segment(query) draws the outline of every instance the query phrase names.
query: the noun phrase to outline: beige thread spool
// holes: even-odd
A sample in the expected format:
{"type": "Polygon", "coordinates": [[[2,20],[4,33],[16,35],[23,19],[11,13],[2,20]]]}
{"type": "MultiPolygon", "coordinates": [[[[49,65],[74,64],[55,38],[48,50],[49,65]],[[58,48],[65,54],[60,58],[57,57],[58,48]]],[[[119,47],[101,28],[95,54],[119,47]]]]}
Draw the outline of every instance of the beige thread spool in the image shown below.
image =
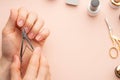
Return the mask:
{"type": "Polygon", "coordinates": [[[118,2],[119,4],[120,0],[114,0],[117,4],[118,2]]]}
{"type": "Polygon", "coordinates": [[[120,0],[110,0],[110,6],[113,8],[119,8],[120,6],[120,0]]]}

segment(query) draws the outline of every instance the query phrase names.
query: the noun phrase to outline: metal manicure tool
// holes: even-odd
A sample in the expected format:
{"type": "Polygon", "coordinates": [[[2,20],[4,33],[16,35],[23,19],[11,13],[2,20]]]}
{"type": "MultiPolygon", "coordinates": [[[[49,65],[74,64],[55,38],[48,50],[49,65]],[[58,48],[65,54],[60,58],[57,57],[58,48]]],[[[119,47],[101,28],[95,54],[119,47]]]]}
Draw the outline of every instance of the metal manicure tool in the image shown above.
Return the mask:
{"type": "Polygon", "coordinates": [[[111,58],[116,59],[118,57],[118,53],[120,50],[120,38],[116,37],[118,36],[113,35],[113,32],[111,27],[110,24],[109,24],[107,19],[105,19],[105,21],[107,25],[109,32],[109,34],[113,44],[113,48],[112,46],[109,50],[109,53],[111,58]],[[114,55],[113,53],[114,51],[114,55]]]}
{"type": "MultiPolygon", "coordinates": [[[[26,31],[25,33],[25,29],[22,29],[22,39],[20,51],[20,60],[22,65],[22,59],[24,52],[23,48],[24,46],[24,40],[26,40],[26,41],[29,45],[31,48],[31,50],[34,50],[34,48],[28,37],[26,31]]],[[[26,46],[25,47],[26,49],[26,46]]]]}

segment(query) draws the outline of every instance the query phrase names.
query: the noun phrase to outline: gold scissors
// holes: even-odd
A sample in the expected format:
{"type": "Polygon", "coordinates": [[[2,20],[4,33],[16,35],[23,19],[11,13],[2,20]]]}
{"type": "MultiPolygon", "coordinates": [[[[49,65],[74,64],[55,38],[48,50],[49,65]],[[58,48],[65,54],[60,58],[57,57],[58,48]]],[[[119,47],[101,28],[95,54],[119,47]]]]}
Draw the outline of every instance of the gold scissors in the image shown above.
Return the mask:
{"type": "Polygon", "coordinates": [[[109,50],[109,54],[111,58],[116,59],[118,56],[118,54],[120,50],[120,39],[114,35],[113,34],[112,28],[111,27],[109,23],[108,22],[107,18],[106,17],[105,21],[109,31],[109,34],[113,44],[113,48],[112,46],[109,50]],[[114,55],[113,53],[114,50],[114,55]]]}

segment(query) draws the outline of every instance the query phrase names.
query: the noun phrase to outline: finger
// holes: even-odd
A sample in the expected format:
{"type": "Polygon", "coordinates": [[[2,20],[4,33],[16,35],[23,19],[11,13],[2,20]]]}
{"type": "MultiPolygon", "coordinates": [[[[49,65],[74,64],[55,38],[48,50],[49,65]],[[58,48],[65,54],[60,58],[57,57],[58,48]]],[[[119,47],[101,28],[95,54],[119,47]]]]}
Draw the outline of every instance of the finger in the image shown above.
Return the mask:
{"type": "Polygon", "coordinates": [[[25,45],[24,52],[22,59],[22,70],[21,68],[22,75],[21,75],[23,78],[27,69],[27,67],[28,65],[33,52],[26,46],[25,45]]]}
{"type": "Polygon", "coordinates": [[[12,63],[10,69],[11,76],[11,80],[21,80],[20,71],[20,61],[18,56],[16,55],[15,55],[12,63]]]}
{"type": "Polygon", "coordinates": [[[46,77],[46,80],[51,80],[51,75],[49,71],[46,77]]]}
{"type": "Polygon", "coordinates": [[[37,19],[37,14],[32,12],[30,14],[29,12],[27,19],[25,23],[24,28],[27,34],[29,32],[36,21],[37,19]]]}
{"type": "Polygon", "coordinates": [[[15,9],[11,9],[10,11],[10,15],[6,25],[4,28],[2,33],[3,35],[8,34],[15,31],[16,24],[16,20],[18,15],[18,11],[15,9]]]}
{"type": "Polygon", "coordinates": [[[26,73],[23,79],[24,80],[35,80],[37,73],[37,72],[39,65],[39,61],[41,50],[38,46],[34,51],[29,63],[27,68],[26,73]]]}
{"type": "Polygon", "coordinates": [[[37,80],[45,80],[47,75],[49,71],[49,66],[46,58],[42,55],[41,54],[40,64],[39,71],[37,76],[37,80]]]}
{"type": "Polygon", "coordinates": [[[45,41],[49,35],[50,33],[49,29],[48,28],[44,28],[41,32],[39,32],[35,39],[40,42],[43,41],[45,41]]]}
{"type": "Polygon", "coordinates": [[[38,19],[35,23],[28,35],[29,37],[29,38],[33,39],[36,35],[37,33],[38,35],[39,30],[43,27],[44,23],[42,19],[38,19]],[[31,35],[32,34],[34,35],[31,35]]]}
{"type": "Polygon", "coordinates": [[[23,26],[25,23],[27,16],[28,12],[25,8],[21,7],[23,8],[19,8],[18,13],[19,11],[18,15],[17,22],[18,27],[23,27],[23,26]]]}

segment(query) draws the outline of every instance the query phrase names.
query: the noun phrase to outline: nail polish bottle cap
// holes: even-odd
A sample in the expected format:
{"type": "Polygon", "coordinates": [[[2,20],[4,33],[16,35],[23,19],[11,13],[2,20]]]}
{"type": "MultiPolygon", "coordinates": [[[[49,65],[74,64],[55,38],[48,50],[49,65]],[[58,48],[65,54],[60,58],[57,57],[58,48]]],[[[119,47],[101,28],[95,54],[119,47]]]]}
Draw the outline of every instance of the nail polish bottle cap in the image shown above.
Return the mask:
{"type": "Polygon", "coordinates": [[[93,11],[97,10],[98,7],[100,3],[99,0],[92,0],[91,3],[91,10],[93,11]]]}
{"type": "Polygon", "coordinates": [[[99,5],[99,0],[92,0],[91,3],[92,6],[94,7],[98,7],[99,5]]]}

